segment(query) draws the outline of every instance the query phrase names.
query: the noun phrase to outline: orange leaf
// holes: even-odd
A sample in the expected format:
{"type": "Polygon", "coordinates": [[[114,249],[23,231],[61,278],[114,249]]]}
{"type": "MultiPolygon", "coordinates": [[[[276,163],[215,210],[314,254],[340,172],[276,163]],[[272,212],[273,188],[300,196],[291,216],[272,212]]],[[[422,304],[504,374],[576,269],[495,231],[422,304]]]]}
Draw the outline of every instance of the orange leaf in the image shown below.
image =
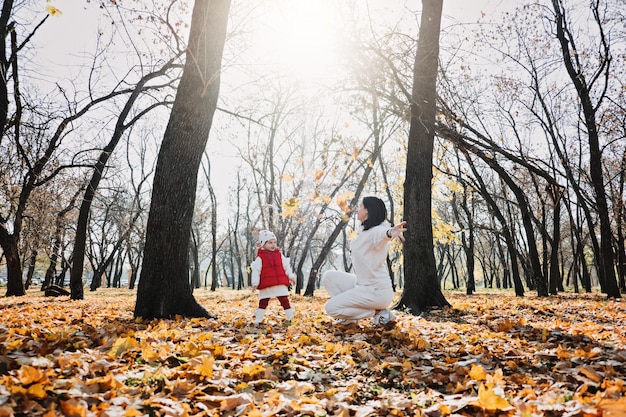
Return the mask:
{"type": "Polygon", "coordinates": [[[598,382],[602,381],[603,377],[598,373],[596,371],[589,367],[580,367],[579,369],[580,373],[584,374],[585,376],[594,382],[598,382]]]}
{"type": "Polygon", "coordinates": [[[136,417],[144,415],[144,413],[134,408],[130,407],[126,409],[123,415],[123,417],[136,417]]]}
{"type": "Polygon", "coordinates": [[[38,399],[36,400],[41,400],[47,397],[47,394],[42,384],[38,383],[29,387],[27,391],[27,395],[31,398],[38,399]]]}
{"type": "Polygon", "coordinates": [[[605,416],[610,417],[626,417],[626,397],[622,397],[616,400],[606,398],[602,398],[596,405],[603,411],[605,416]]]}
{"type": "Polygon", "coordinates": [[[23,365],[18,372],[18,378],[20,382],[24,385],[28,385],[40,381],[44,378],[44,374],[37,368],[27,365],[23,365]]]}
{"type": "Polygon", "coordinates": [[[79,401],[75,399],[71,399],[67,401],[61,401],[61,409],[65,417],[87,417],[87,410],[86,406],[79,401]]]}

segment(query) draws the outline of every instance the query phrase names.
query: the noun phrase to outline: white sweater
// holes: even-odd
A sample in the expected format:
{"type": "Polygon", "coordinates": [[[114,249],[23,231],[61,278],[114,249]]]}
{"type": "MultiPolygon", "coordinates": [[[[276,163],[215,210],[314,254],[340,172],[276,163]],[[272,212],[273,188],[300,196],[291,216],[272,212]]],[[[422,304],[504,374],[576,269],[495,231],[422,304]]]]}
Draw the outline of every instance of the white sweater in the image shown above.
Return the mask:
{"type": "Polygon", "coordinates": [[[351,256],[357,280],[357,286],[363,286],[374,287],[378,289],[382,289],[391,288],[391,281],[386,262],[388,251],[388,244],[391,240],[387,236],[387,231],[391,228],[388,222],[383,223],[367,230],[362,230],[358,235],[351,243],[351,256]]]}

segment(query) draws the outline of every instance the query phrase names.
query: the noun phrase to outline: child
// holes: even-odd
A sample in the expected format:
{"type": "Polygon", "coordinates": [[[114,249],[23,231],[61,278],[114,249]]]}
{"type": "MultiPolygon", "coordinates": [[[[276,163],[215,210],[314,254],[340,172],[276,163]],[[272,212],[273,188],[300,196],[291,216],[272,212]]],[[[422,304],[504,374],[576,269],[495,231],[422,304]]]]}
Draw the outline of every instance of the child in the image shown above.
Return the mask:
{"type": "Polygon", "coordinates": [[[277,246],[276,236],[271,231],[263,230],[259,234],[259,240],[260,244],[255,261],[251,265],[251,278],[253,291],[259,289],[259,305],[255,312],[255,318],[254,322],[256,326],[262,322],[266,309],[271,298],[278,298],[285,312],[286,324],[290,324],[296,311],[290,306],[289,296],[289,283],[295,283],[295,275],[292,271],[287,258],[282,254],[277,246]]]}

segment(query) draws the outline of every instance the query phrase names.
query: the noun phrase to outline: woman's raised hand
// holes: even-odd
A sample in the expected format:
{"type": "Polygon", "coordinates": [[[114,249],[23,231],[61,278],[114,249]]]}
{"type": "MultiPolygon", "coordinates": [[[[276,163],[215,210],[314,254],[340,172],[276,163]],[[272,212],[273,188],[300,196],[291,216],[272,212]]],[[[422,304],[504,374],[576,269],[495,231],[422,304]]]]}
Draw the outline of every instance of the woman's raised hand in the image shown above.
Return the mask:
{"type": "Polygon", "coordinates": [[[403,234],[407,229],[403,226],[405,226],[407,222],[406,221],[402,221],[391,228],[388,233],[391,239],[397,238],[399,241],[404,242],[405,240],[403,234]]]}

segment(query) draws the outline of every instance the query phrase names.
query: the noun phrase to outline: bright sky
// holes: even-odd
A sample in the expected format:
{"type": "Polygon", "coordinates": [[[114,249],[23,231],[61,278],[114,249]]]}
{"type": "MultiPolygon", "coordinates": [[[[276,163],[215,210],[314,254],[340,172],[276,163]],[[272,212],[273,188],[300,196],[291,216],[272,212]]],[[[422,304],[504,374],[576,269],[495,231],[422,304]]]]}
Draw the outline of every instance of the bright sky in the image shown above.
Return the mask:
{"type": "MultiPolygon", "coordinates": [[[[255,38],[257,46],[268,53],[263,59],[277,63],[285,72],[301,79],[323,79],[336,60],[336,32],[340,16],[333,12],[334,7],[340,0],[269,0],[270,9],[258,19],[259,30],[255,38]]],[[[70,62],[94,51],[97,32],[111,24],[100,16],[102,12],[97,6],[97,2],[88,2],[84,0],[41,0],[40,17],[45,15],[46,6],[52,5],[63,13],[58,16],[52,16],[40,30],[35,42],[46,47],[42,57],[46,64],[65,66],[70,62]]],[[[476,22],[484,15],[490,15],[511,7],[512,3],[505,0],[444,0],[444,25],[456,22],[476,22]]],[[[421,10],[421,0],[369,0],[370,8],[375,18],[383,18],[390,21],[397,20],[400,15],[407,10],[421,10]]]]}
{"type": "MultiPolygon", "coordinates": [[[[289,75],[300,81],[322,83],[331,76],[338,57],[336,31],[341,29],[340,19],[346,17],[332,11],[341,0],[267,0],[270,5],[265,14],[256,19],[258,30],[254,38],[255,45],[261,52],[257,62],[279,69],[285,75],[289,75]]],[[[102,17],[97,3],[84,0],[41,0],[41,19],[45,14],[46,6],[51,5],[63,12],[58,16],[51,16],[35,38],[35,42],[45,48],[37,57],[41,62],[42,73],[57,73],[60,79],[77,72],[75,63],[90,64],[90,56],[96,48],[97,31],[110,29],[110,22],[102,17]]],[[[472,23],[479,21],[484,15],[492,15],[510,8],[514,2],[503,0],[444,0],[444,18],[443,27],[463,22],[472,23]]],[[[394,22],[408,10],[421,10],[421,0],[369,0],[370,12],[374,17],[394,22]]],[[[214,167],[212,172],[220,172],[229,177],[228,181],[219,180],[219,184],[227,188],[234,183],[236,164],[228,164],[223,167],[214,167]]],[[[219,193],[227,196],[228,190],[224,189],[219,193]]],[[[217,157],[218,162],[224,159],[217,157]]]]}

